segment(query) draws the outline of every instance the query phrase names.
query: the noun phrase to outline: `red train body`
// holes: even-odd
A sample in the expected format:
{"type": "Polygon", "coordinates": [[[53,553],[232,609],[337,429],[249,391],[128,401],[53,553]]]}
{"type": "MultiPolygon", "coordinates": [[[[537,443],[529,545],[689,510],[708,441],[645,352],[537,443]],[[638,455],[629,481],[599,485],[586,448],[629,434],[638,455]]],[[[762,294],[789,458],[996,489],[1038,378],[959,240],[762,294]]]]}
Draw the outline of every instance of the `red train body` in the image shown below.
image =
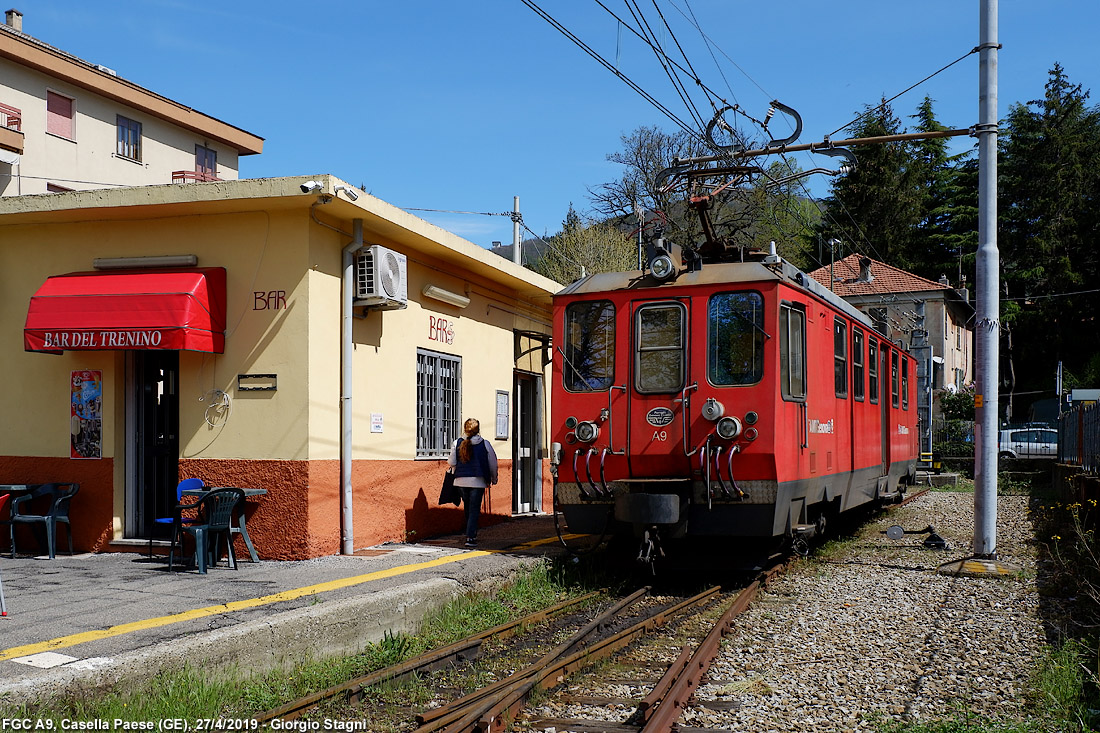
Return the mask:
{"type": "Polygon", "coordinates": [[[653,538],[714,537],[794,538],[815,533],[826,517],[870,502],[897,499],[915,476],[917,453],[916,365],[912,356],[874,329],[870,319],[792,266],[774,256],[751,262],[710,264],[665,283],[642,271],[600,274],[577,281],[555,296],[552,407],[556,504],[572,532],[627,534],[653,538]]]}

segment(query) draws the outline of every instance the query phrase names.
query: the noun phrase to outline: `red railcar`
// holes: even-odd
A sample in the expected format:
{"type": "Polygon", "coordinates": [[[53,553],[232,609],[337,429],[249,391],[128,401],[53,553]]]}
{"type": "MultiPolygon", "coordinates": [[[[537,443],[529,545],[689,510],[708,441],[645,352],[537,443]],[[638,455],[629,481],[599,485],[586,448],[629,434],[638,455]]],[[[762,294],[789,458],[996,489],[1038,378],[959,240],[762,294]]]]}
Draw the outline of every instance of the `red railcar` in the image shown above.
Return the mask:
{"type": "Polygon", "coordinates": [[[897,499],[914,478],[917,458],[916,362],[909,353],[877,331],[866,316],[778,257],[759,255],[755,261],[709,264],[664,282],[643,271],[594,275],[577,281],[555,296],[552,405],[556,504],[572,532],[627,534],[643,537],[643,560],[662,539],[680,537],[796,538],[813,534],[827,517],[871,502],[897,499]]]}

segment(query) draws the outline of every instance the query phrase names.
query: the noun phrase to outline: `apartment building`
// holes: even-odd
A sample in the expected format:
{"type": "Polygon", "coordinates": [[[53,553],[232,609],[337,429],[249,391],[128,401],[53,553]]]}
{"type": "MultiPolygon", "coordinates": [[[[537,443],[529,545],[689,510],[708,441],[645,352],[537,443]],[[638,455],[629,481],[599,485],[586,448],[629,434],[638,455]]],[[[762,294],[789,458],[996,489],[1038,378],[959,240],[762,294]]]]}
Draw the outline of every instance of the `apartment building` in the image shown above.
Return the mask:
{"type": "Polygon", "coordinates": [[[128,81],[110,68],[75,57],[23,32],[23,14],[14,9],[6,11],[4,24],[0,25],[0,195],[9,196],[99,188],[238,179],[240,156],[262,153],[263,139],[128,81]]]}

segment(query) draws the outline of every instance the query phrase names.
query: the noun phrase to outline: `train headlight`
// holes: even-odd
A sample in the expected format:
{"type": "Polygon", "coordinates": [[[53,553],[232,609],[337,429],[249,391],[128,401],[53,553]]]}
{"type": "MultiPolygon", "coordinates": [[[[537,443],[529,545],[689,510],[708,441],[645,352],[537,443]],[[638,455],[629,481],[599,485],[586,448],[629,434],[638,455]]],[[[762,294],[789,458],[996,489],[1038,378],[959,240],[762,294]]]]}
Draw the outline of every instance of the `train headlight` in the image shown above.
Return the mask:
{"type": "Polygon", "coordinates": [[[598,437],[599,429],[595,422],[587,421],[577,423],[575,431],[576,436],[579,441],[587,443],[593,442],[598,437]]]}
{"type": "Polygon", "coordinates": [[[724,415],[724,408],[723,404],[712,397],[707,399],[704,403],[701,409],[702,416],[709,421],[713,422],[719,420],[724,415]]]}
{"type": "Polygon", "coordinates": [[[742,428],[741,421],[737,418],[732,416],[728,416],[720,419],[717,423],[716,429],[719,436],[728,440],[736,438],[740,435],[742,428]]]}
{"type": "Polygon", "coordinates": [[[750,411],[746,413],[744,420],[745,424],[750,425],[755,425],[759,418],[758,414],[754,411],[750,411]]]}
{"type": "Polygon", "coordinates": [[[671,258],[668,254],[662,253],[650,260],[649,265],[650,271],[655,278],[661,281],[667,280],[674,274],[675,270],[674,265],[671,258]]]}

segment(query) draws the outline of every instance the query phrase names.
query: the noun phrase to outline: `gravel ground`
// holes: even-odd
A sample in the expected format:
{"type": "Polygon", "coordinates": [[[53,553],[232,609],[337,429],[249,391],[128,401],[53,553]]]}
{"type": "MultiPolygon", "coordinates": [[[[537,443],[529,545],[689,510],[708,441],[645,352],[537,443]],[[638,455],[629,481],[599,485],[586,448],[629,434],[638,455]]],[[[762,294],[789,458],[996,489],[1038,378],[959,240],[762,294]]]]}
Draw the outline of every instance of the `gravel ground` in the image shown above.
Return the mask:
{"type": "MultiPolygon", "coordinates": [[[[963,715],[991,720],[1019,720],[1025,718],[1024,695],[1029,676],[1045,646],[1036,582],[1036,554],[1025,496],[999,496],[997,543],[999,560],[1021,568],[1015,576],[972,578],[937,574],[940,565],[970,557],[973,532],[973,493],[934,491],[865,525],[855,539],[826,547],[769,586],[735,624],[696,699],[704,704],[688,706],[679,722],[682,727],[763,732],[813,731],[817,733],[873,731],[884,721],[957,720],[963,715]],[[924,534],[907,535],[894,542],[884,532],[893,523],[911,531],[933,526],[949,545],[945,551],[923,548],[924,534]]],[[[625,719],[633,708],[620,715],[601,706],[565,705],[549,700],[531,718],[625,719]]],[[[649,689],[611,690],[628,699],[642,697],[649,689]]],[[[585,691],[583,682],[570,691],[576,694],[609,694],[585,691]]]]}
{"type": "Polygon", "coordinates": [[[968,578],[936,574],[939,565],[970,556],[973,532],[973,493],[929,493],[864,527],[856,540],[803,564],[768,588],[730,635],[697,698],[737,702],[736,710],[717,712],[692,707],[681,721],[685,725],[745,731],[873,731],[875,720],[930,720],[954,718],[964,712],[994,720],[1023,718],[1026,681],[1045,645],[1036,586],[1036,556],[1025,496],[999,496],[997,537],[998,559],[1022,568],[1015,577],[968,578]],[[949,544],[947,551],[923,548],[924,535],[908,535],[894,542],[883,533],[891,523],[914,531],[932,525],[949,544]]]}

